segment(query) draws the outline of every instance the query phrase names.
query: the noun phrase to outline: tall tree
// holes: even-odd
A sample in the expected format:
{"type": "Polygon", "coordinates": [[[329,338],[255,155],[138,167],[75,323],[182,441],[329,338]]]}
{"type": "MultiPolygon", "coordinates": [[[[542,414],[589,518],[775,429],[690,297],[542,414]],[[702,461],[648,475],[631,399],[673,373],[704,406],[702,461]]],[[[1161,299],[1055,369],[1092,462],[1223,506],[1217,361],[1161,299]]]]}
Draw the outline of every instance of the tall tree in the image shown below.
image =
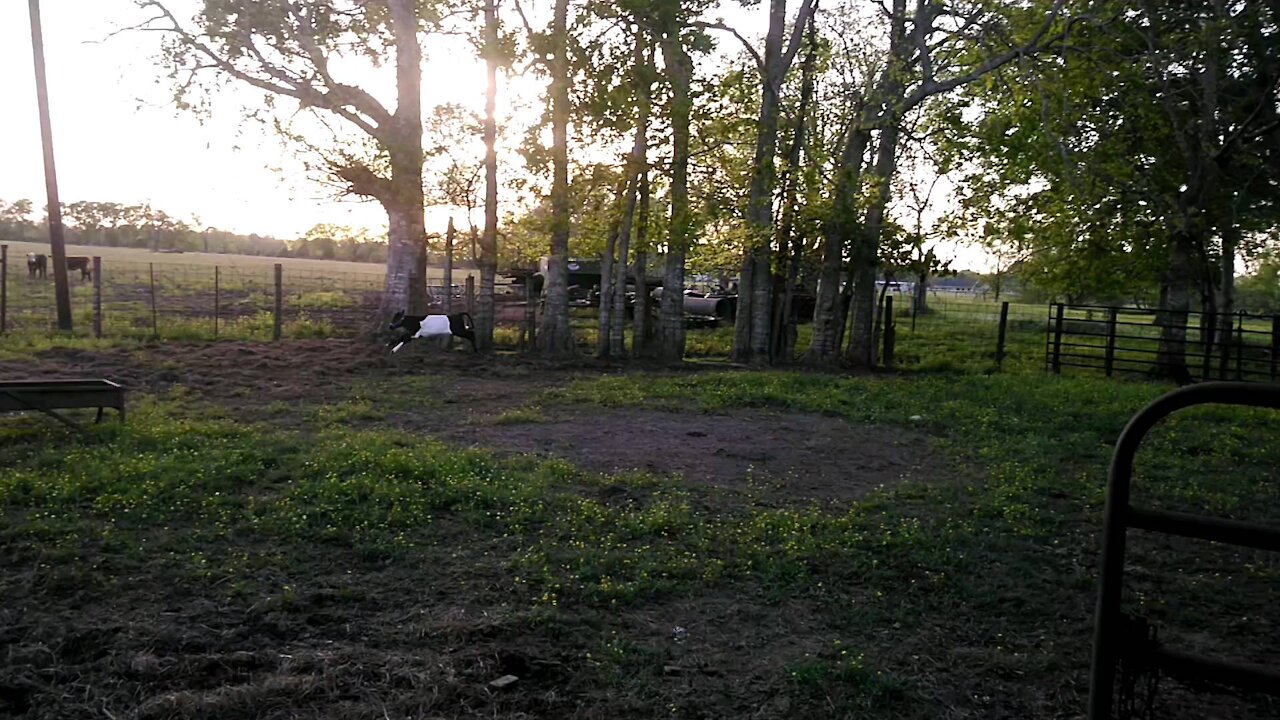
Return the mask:
{"type": "Polygon", "coordinates": [[[545,306],[537,337],[537,344],[541,353],[554,357],[572,356],[575,352],[574,339],[569,321],[568,304],[567,268],[570,221],[568,130],[570,117],[569,90],[571,78],[568,44],[568,0],[556,0],[551,34],[552,58],[549,66],[553,144],[552,151],[553,179],[551,193],[551,226],[550,249],[544,284],[545,306]]]}
{"type": "MultiPolygon", "coordinates": [[[[888,13],[889,29],[885,69],[867,98],[863,116],[849,130],[845,151],[858,149],[864,133],[876,132],[876,155],[867,184],[869,190],[862,221],[848,212],[857,206],[847,198],[834,198],[827,233],[836,231],[845,237],[828,238],[828,253],[851,249],[852,292],[850,312],[854,320],[850,326],[847,359],[854,364],[867,366],[875,363],[874,323],[880,244],[884,237],[893,179],[897,171],[897,156],[901,119],[923,102],[969,84],[1018,59],[1040,52],[1059,37],[1048,34],[1057,24],[1065,0],[1056,0],[1047,8],[1041,3],[1023,6],[1001,4],[947,5],[929,0],[917,0],[909,14],[907,0],[895,0],[888,13]]],[[[813,340],[806,358],[812,362],[830,362],[842,325],[816,320],[834,317],[833,289],[829,287],[819,295],[813,340]]],[[[838,261],[831,254],[824,258],[823,281],[838,277],[838,261]]],[[[857,178],[860,173],[845,165],[837,175],[837,183],[857,178]]],[[[860,191],[859,185],[850,184],[849,191],[860,191]]],[[[848,151],[844,159],[856,162],[848,151]]]]}
{"type": "Polygon", "coordinates": [[[397,310],[425,311],[426,292],[411,289],[411,278],[425,290],[422,114],[421,103],[421,49],[419,38],[425,20],[435,20],[435,6],[410,0],[297,0],[287,3],[250,0],[203,0],[192,24],[181,22],[164,0],[137,0],[139,7],[155,14],[143,27],[165,33],[164,57],[181,103],[198,85],[199,76],[209,71],[244,83],[277,98],[291,98],[299,107],[336,117],[371,144],[364,151],[338,145],[322,153],[323,166],[352,193],[376,199],[387,213],[389,229],[387,267],[380,315],[385,318],[397,310]],[[380,57],[385,47],[394,49],[396,106],[392,111],[365,89],[341,80],[335,71],[337,57],[380,57]]]}
{"type": "MultiPolygon", "coordinates": [[[[1031,282],[1065,298],[1122,299],[1158,294],[1162,329],[1159,363],[1173,374],[1184,374],[1188,347],[1186,319],[1191,308],[1230,313],[1235,257],[1252,251],[1251,235],[1274,225],[1278,204],[1280,121],[1276,111],[1280,64],[1273,53],[1280,36],[1276,5],[1261,3],[1230,4],[1219,0],[1172,4],[1096,1],[1082,9],[1091,15],[1117,19],[1107,23],[1072,23],[1070,41],[1054,54],[1030,57],[1002,72],[999,84],[974,87],[939,112],[946,127],[944,149],[974,168],[964,180],[965,208],[998,221],[996,241],[1027,250],[1021,268],[1031,282]]],[[[1205,341],[1214,335],[1212,324],[1201,326],[1205,341]]]]}
{"type": "Polygon", "coordinates": [[[789,36],[786,30],[786,0],[770,0],[768,29],[763,58],[754,52],[761,77],[761,94],[753,170],[749,193],[746,219],[749,243],[741,271],[733,356],[737,361],[759,363],[768,362],[772,306],[771,242],[774,234],[773,210],[776,165],[779,104],[783,81],[801,44],[804,30],[816,5],[816,0],[803,0],[789,36]]]}
{"type": "Polygon", "coordinates": [[[777,231],[777,247],[780,255],[779,268],[774,277],[774,293],[780,293],[781,301],[774,303],[775,308],[769,357],[775,362],[790,362],[793,358],[797,332],[793,301],[804,253],[804,230],[801,226],[800,189],[804,184],[806,174],[802,165],[806,141],[805,131],[810,121],[809,113],[814,92],[817,59],[819,48],[815,16],[810,14],[807,24],[808,47],[802,66],[800,95],[794,114],[782,185],[782,215],[777,231]]]}
{"type": "MultiPolygon", "coordinates": [[[[609,353],[617,358],[625,355],[624,338],[626,310],[626,282],[628,270],[627,259],[631,246],[631,238],[643,176],[648,174],[648,136],[652,103],[651,94],[653,75],[652,43],[650,31],[638,15],[635,21],[634,62],[634,82],[636,93],[636,114],[634,142],[628,159],[627,176],[627,190],[619,232],[618,261],[614,280],[613,317],[610,329],[609,353]]],[[[636,293],[641,292],[641,279],[636,277],[636,293]]]]}
{"type": "Polygon", "coordinates": [[[497,10],[497,0],[484,0],[484,32],[483,51],[486,67],[485,113],[483,125],[485,184],[484,209],[485,220],[479,255],[480,283],[476,317],[478,349],[490,353],[493,348],[493,334],[495,323],[494,288],[498,256],[498,171],[496,149],[497,132],[496,111],[497,73],[500,52],[499,39],[500,22],[497,10]]]}
{"type": "Polygon", "coordinates": [[[690,131],[692,107],[691,87],[693,75],[693,64],[682,36],[686,25],[676,7],[662,14],[660,45],[670,89],[669,122],[672,135],[669,200],[670,207],[665,264],[660,304],[658,357],[667,362],[678,362],[684,357],[685,333],[683,303],[686,256],[691,238],[691,218],[688,181],[690,158],[690,131]]]}

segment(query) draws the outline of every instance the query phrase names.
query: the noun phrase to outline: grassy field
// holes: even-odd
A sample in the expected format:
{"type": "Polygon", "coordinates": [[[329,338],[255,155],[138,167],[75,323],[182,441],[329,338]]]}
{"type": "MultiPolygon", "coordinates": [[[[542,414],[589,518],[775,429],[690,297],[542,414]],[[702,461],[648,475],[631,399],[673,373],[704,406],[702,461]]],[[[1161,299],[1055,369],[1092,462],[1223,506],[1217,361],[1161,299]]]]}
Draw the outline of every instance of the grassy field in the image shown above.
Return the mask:
{"type": "MultiPolygon", "coordinates": [[[[1112,444],[1129,416],[1166,387],[1018,371],[990,375],[980,356],[937,372],[878,378],[717,370],[613,374],[426,352],[388,362],[351,343],[330,340],[273,345],[232,343],[38,352],[0,362],[0,370],[83,367],[134,386],[128,426],[104,425],[82,440],[39,418],[0,418],[0,634],[9,650],[0,660],[0,710],[37,717],[674,717],[1060,718],[1080,716],[1084,705],[1105,471],[1112,444]],[[685,452],[710,434],[719,451],[685,452]]],[[[1277,635],[1280,564],[1265,554],[1134,534],[1125,607],[1160,624],[1162,637],[1176,646],[1258,661],[1277,635]]],[[[1160,426],[1139,456],[1136,492],[1144,504],[1259,521],[1280,521],[1278,417],[1265,411],[1219,410],[1188,412],[1160,426]]],[[[1209,694],[1165,678],[1156,696],[1158,717],[1275,717],[1280,706],[1262,697],[1209,694]]]]}

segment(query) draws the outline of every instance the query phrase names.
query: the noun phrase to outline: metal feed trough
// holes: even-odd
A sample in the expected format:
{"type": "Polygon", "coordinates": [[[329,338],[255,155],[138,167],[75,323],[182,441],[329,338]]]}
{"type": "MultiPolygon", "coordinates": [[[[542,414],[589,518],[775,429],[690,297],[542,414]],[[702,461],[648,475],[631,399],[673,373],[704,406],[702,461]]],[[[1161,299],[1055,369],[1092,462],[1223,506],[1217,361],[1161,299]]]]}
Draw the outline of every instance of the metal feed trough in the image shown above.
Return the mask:
{"type": "Polygon", "coordinates": [[[84,427],[55,411],[67,409],[98,408],[96,422],[101,422],[105,408],[115,408],[122,423],[125,417],[124,389],[118,384],[104,379],[0,381],[0,412],[13,412],[30,411],[39,412],[84,433],[84,427]]]}
{"type": "Polygon", "coordinates": [[[1121,593],[1125,568],[1127,532],[1130,528],[1270,551],[1280,551],[1280,528],[1221,518],[1132,506],[1130,496],[1135,454],[1147,433],[1161,420],[1177,411],[1203,404],[1220,404],[1280,409],[1280,385],[1262,385],[1239,382],[1208,382],[1179,389],[1160,397],[1133,416],[1119,438],[1112,461],[1106,500],[1102,548],[1101,582],[1096,612],[1088,720],[1109,720],[1114,717],[1117,676],[1124,668],[1149,670],[1190,679],[1280,696],[1280,669],[1196,655],[1161,644],[1145,619],[1126,616],[1121,610],[1121,593]]]}

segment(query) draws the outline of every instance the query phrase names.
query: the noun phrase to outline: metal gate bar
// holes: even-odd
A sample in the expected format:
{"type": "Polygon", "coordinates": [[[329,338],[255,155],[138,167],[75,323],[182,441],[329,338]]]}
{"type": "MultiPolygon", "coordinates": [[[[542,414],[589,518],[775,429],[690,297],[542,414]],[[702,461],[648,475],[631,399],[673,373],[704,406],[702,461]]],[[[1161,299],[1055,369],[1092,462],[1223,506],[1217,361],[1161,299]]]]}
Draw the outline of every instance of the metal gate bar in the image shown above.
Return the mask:
{"type": "Polygon", "coordinates": [[[1129,502],[1135,455],[1147,433],[1161,420],[1179,410],[1202,404],[1222,404],[1280,409],[1280,386],[1235,382],[1208,382],[1181,388],[1154,400],[1131,418],[1117,442],[1110,470],[1104,518],[1100,588],[1095,617],[1094,645],[1090,681],[1089,720],[1111,720],[1117,665],[1121,659],[1141,654],[1143,660],[1170,673],[1189,674],[1222,684],[1280,695],[1280,672],[1269,668],[1200,657],[1137,640],[1120,609],[1128,527],[1280,552],[1280,530],[1269,526],[1184,513],[1135,508],[1129,502]]]}

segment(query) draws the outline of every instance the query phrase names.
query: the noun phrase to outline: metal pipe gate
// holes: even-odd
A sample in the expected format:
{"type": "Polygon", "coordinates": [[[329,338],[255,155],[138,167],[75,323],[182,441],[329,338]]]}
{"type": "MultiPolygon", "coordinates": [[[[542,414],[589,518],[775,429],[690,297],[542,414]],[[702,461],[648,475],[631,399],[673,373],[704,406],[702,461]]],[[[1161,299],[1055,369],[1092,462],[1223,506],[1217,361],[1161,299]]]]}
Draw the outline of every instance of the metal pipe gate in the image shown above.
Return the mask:
{"type": "Polygon", "coordinates": [[[1182,409],[1203,404],[1225,404],[1280,409],[1280,386],[1238,382],[1209,382],[1181,388],[1158,398],[1133,416],[1118,439],[1110,470],[1103,531],[1101,577],[1096,613],[1088,716],[1090,720],[1111,720],[1118,663],[1140,659],[1150,667],[1173,675],[1192,676],[1224,685],[1280,695],[1280,670],[1196,656],[1161,646],[1150,638],[1144,621],[1123,616],[1120,607],[1126,548],[1126,532],[1130,528],[1280,552],[1280,528],[1205,516],[1133,507],[1129,500],[1135,453],[1148,432],[1162,419],[1182,409]]]}

